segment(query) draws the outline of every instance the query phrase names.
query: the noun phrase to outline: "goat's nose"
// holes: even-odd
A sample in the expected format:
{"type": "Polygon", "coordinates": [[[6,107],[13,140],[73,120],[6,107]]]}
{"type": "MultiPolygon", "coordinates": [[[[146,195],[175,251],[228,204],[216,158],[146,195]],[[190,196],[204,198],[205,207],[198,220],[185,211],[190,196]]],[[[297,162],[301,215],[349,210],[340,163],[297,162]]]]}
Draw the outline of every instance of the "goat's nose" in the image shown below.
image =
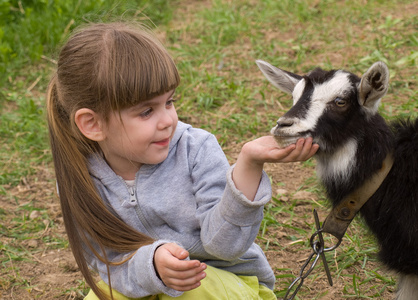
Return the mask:
{"type": "Polygon", "coordinates": [[[280,127],[289,127],[293,125],[294,124],[294,120],[293,119],[285,118],[279,118],[277,122],[277,126],[280,127]]]}

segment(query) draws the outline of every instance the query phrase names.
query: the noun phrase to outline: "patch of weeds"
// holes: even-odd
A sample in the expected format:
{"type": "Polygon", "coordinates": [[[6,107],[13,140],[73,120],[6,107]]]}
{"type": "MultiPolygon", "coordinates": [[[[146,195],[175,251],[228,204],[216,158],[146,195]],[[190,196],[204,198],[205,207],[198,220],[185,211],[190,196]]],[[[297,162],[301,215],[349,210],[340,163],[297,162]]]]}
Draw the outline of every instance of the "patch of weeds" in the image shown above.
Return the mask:
{"type": "Polygon", "coordinates": [[[30,167],[34,164],[38,164],[50,160],[49,157],[48,147],[44,109],[41,103],[42,99],[22,95],[15,92],[11,92],[6,95],[7,106],[14,109],[9,112],[0,115],[0,140],[2,145],[0,149],[0,158],[1,166],[0,184],[16,184],[25,176],[34,172],[30,167]]]}
{"type": "MultiPolygon", "coordinates": [[[[379,277],[369,272],[366,274],[366,279],[362,279],[361,277],[354,274],[347,276],[352,279],[350,283],[346,284],[343,289],[344,298],[369,299],[377,298],[380,299],[388,288],[390,286],[387,284],[383,284],[378,280],[378,284],[371,283],[371,281],[375,281],[379,277]]],[[[393,280],[390,285],[394,284],[393,280]]]]}
{"type": "Polygon", "coordinates": [[[64,290],[61,295],[64,296],[71,297],[71,299],[84,299],[87,295],[89,293],[90,289],[86,283],[85,280],[76,280],[77,286],[64,290]]]}

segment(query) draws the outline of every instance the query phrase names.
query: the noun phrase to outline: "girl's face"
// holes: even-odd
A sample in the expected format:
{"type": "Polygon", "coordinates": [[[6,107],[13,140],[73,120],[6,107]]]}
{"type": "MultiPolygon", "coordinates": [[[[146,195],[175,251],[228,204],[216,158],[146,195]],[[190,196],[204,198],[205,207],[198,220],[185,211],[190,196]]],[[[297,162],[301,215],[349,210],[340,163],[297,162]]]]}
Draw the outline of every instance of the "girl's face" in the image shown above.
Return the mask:
{"type": "Polygon", "coordinates": [[[105,140],[98,142],[101,148],[109,165],[116,173],[126,180],[131,180],[135,178],[135,174],[143,164],[157,164],[165,160],[168,154],[169,144],[174,134],[178,121],[178,117],[174,105],[173,95],[175,91],[171,91],[164,94],[143,102],[135,106],[120,111],[120,116],[116,112],[111,114],[109,120],[104,129],[105,133],[105,140]]]}

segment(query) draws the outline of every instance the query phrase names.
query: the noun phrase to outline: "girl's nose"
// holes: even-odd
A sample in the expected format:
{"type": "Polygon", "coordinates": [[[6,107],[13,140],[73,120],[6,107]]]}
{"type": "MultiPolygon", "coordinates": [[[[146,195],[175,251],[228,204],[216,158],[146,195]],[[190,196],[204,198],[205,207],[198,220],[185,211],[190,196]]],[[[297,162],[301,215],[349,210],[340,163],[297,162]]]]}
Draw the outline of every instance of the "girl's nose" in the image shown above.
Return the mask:
{"type": "Polygon", "coordinates": [[[173,126],[174,120],[173,112],[169,110],[166,110],[162,112],[159,120],[159,124],[158,125],[159,129],[164,129],[168,127],[173,126]]]}

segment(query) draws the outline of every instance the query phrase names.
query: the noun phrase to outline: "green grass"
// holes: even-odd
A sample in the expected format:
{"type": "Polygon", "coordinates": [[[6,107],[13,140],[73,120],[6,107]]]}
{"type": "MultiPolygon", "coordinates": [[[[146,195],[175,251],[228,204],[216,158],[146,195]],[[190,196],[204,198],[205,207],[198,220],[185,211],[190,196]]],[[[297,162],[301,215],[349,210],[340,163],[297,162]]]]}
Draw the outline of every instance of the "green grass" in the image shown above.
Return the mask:
{"type": "Polygon", "coordinates": [[[11,75],[16,74],[16,67],[21,67],[38,61],[43,56],[55,52],[57,45],[61,43],[70,30],[76,26],[87,21],[118,19],[119,17],[141,19],[145,22],[151,24],[150,19],[159,24],[167,23],[171,18],[170,2],[166,0],[157,0],[151,5],[146,1],[127,0],[123,1],[107,1],[103,0],[95,1],[70,0],[52,1],[42,0],[38,1],[24,0],[2,0],[0,4],[0,73],[11,75]]]}
{"type": "MultiPolygon", "coordinates": [[[[232,162],[243,142],[268,133],[278,117],[292,105],[290,97],[276,90],[263,77],[253,61],[260,58],[289,71],[304,73],[317,66],[324,68],[343,68],[360,75],[375,61],[382,60],[388,64],[391,74],[390,90],[383,100],[380,111],[387,120],[399,116],[418,116],[417,81],[416,71],[418,38],[416,32],[418,21],[413,11],[413,1],[399,0],[376,0],[330,1],[289,0],[231,1],[223,0],[193,1],[169,0],[82,1],[78,0],[30,1],[2,0],[0,6],[0,167],[0,262],[4,271],[0,275],[0,287],[5,291],[20,288],[32,290],[31,280],[25,273],[25,263],[37,264],[36,257],[46,249],[68,249],[66,238],[59,231],[62,227],[53,191],[54,184],[45,118],[45,92],[51,73],[54,69],[57,50],[69,31],[79,24],[91,20],[136,19],[156,27],[176,62],[183,79],[177,92],[179,99],[177,106],[180,119],[214,133],[232,162]],[[37,239],[39,247],[31,248],[27,244],[30,239],[37,239]],[[39,211],[39,217],[30,219],[31,211],[39,211]]],[[[324,216],[328,210],[322,189],[316,183],[313,170],[315,163],[311,160],[300,166],[312,174],[282,202],[277,194],[265,209],[265,217],[260,230],[259,244],[267,251],[283,251],[294,254],[300,261],[309,250],[308,238],[314,231],[312,209],[317,208],[324,216]],[[310,192],[317,196],[316,201],[302,201],[291,198],[297,190],[310,192]],[[279,238],[277,232],[287,234],[279,238]]],[[[376,259],[376,244],[360,221],[355,220],[338,251],[327,255],[331,270],[342,297],[353,299],[387,299],[395,287],[394,279],[381,268],[376,259]]],[[[298,299],[316,299],[328,293],[327,289],[315,289],[316,285],[323,284],[326,275],[319,264],[299,293],[298,299]]],[[[292,266],[278,267],[276,271],[278,281],[276,292],[278,296],[283,296],[287,287],[299,270],[302,262],[295,262],[292,266]]],[[[81,278],[79,282],[62,291],[62,295],[81,297],[87,291],[81,278]]],[[[273,190],[278,187],[288,188],[272,177],[273,190]]]]}
{"type": "Polygon", "coordinates": [[[37,165],[50,161],[50,155],[48,151],[47,136],[43,104],[43,97],[39,98],[29,97],[26,95],[22,95],[17,92],[10,92],[5,97],[6,104],[15,107],[12,111],[2,114],[0,118],[0,133],[3,144],[0,154],[0,159],[3,163],[0,172],[0,185],[9,184],[16,185],[22,176],[33,174],[34,170],[30,170],[30,166],[34,164],[37,165]]]}

